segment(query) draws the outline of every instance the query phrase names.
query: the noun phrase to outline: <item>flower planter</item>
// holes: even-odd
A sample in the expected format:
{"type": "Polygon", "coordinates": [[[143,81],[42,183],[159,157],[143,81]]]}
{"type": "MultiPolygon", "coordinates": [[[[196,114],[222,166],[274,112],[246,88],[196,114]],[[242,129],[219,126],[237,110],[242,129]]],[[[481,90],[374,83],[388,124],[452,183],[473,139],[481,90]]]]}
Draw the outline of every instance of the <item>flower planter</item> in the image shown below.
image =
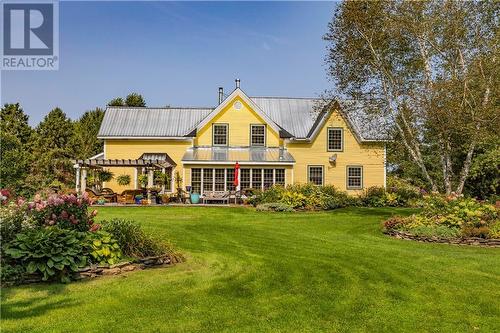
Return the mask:
{"type": "Polygon", "coordinates": [[[197,193],[191,193],[190,198],[191,203],[194,204],[198,204],[200,199],[200,195],[197,193]]]}

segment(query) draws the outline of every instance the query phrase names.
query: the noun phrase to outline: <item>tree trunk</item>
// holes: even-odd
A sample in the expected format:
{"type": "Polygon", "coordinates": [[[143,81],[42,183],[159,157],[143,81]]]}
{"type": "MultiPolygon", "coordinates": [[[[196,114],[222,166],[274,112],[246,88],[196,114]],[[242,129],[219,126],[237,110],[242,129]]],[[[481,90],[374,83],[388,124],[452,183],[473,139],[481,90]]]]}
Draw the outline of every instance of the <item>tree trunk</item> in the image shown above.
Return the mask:
{"type": "Polygon", "coordinates": [[[463,191],[464,186],[470,170],[470,167],[472,163],[472,159],[475,148],[475,142],[472,142],[469,147],[467,154],[461,173],[459,181],[457,185],[456,191],[455,191],[457,195],[461,195],[463,191]]]}

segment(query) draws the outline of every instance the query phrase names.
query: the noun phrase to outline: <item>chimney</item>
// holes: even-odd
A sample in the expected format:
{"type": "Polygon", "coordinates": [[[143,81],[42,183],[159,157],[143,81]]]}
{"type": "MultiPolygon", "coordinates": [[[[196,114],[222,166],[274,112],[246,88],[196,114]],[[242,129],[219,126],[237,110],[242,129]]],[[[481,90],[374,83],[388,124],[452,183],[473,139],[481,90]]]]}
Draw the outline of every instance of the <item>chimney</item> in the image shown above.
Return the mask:
{"type": "Polygon", "coordinates": [[[218,90],[218,96],[219,104],[221,104],[223,100],[223,87],[219,87],[218,90]]]}
{"type": "Polygon", "coordinates": [[[235,80],[236,86],[237,89],[240,88],[240,79],[237,79],[235,80]]]}

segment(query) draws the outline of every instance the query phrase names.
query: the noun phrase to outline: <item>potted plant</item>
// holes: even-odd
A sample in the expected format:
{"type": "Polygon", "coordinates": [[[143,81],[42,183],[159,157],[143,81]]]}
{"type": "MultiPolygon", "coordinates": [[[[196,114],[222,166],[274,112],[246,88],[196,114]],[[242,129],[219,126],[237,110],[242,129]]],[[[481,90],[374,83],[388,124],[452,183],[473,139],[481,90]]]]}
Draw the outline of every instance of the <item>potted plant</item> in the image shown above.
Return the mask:
{"type": "Polygon", "coordinates": [[[138,179],[138,182],[141,187],[142,188],[146,188],[148,181],[148,175],[144,174],[140,174],[142,175],[139,175],[137,179],[138,179]]]}
{"type": "Polygon", "coordinates": [[[192,204],[198,204],[200,199],[200,195],[198,193],[194,192],[193,191],[190,195],[190,200],[192,204]]]}
{"type": "Polygon", "coordinates": [[[124,175],[120,175],[116,178],[117,184],[121,186],[128,186],[130,184],[131,180],[131,179],[130,175],[122,174],[124,175]]]}
{"type": "Polygon", "coordinates": [[[162,194],[161,197],[162,203],[165,204],[169,203],[170,199],[170,196],[167,194],[162,194]]]}
{"type": "Polygon", "coordinates": [[[155,184],[160,185],[162,189],[163,193],[165,190],[165,185],[169,184],[170,182],[170,175],[167,174],[160,171],[155,171],[154,176],[154,180],[155,184]]]}
{"type": "Polygon", "coordinates": [[[142,194],[139,194],[134,197],[136,205],[137,204],[141,204],[141,202],[143,199],[144,198],[142,194]]]}
{"type": "Polygon", "coordinates": [[[102,183],[105,182],[111,181],[113,179],[114,175],[113,173],[107,170],[101,170],[99,171],[98,171],[94,181],[96,189],[100,192],[102,187],[102,183]]]}

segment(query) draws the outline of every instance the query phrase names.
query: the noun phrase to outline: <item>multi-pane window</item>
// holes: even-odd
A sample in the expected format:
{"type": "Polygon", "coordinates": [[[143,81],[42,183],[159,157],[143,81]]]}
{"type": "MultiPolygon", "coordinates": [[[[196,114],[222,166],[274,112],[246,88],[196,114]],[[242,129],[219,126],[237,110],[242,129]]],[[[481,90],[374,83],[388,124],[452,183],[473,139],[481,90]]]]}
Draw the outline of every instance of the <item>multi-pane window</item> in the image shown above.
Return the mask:
{"type": "Polygon", "coordinates": [[[278,185],[285,185],[285,169],[275,169],[275,184],[278,185]]]}
{"type": "Polygon", "coordinates": [[[213,191],[213,169],[203,169],[203,191],[213,191]]]}
{"type": "Polygon", "coordinates": [[[240,187],[242,190],[246,189],[251,188],[251,182],[250,173],[250,169],[240,169],[240,174],[241,172],[240,179],[240,187]]]}
{"type": "Polygon", "coordinates": [[[348,166],[347,169],[347,188],[350,189],[362,189],[363,187],[363,183],[362,179],[363,175],[363,170],[362,166],[348,166]]]}
{"type": "Polygon", "coordinates": [[[197,193],[201,193],[201,169],[197,168],[195,169],[191,169],[191,180],[192,192],[197,193]]]}
{"type": "Polygon", "coordinates": [[[228,144],[228,124],[213,124],[213,145],[216,146],[227,146],[228,144]]]}
{"type": "Polygon", "coordinates": [[[230,191],[234,191],[235,190],[234,181],[235,170],[233,169],[226,169],[227,176],[226,177],[226,190],[230,191]]]}
{"type": "MultiPolygon", "coordinates": [[[[208,191],[234,191],[235,189],[234,180],[235,172],[234,168],[206,168],[202,169],[198,168],[193,168],[191,171],[191,180],[192,192],[201,193],[208,191]]],[[[285,169],[244,168],[239,170],[240,176],[240,189],[245,190],[250,188],[257,189],[266,189],[274,185],[285,185],[285,169]]]]}
{"type": "Polygon", "coordinates": [[[313,184],[316,185],[323,185],[323,173],[324,169],[323,166],[308,166],[308,181],[313,184]]]}
{"type": "Polygon", "coordinates": [[[274,179],[274,170],[272,169],[263,169],[264,171],[264,189],[266,189],[272,186],[274,182],[273,177],[274,179]]]}
{"type": "Polygon", "coordinates": [[[266,129],[265,125],[251,125],[251,146],[265,146],[265,143],[266,129]]]}
{"type": "Polygon", "coordinates": [[[224,191],[225,189],[225,169],[215,169],[215,191],[224,191]]]}
{"type": "Polygon", "coordinates": [[[254,189],[261,189],[262,187],[262,170],[260,169],[252,169],[252,173],[251,171],[252,177],[252,182],[251,187],[254,189]]]}
{"type": "Polygon", "coordinates": [[[327,134],[328,132],[327,149],[329,151],[342,151],[343,149],[343,129],[341,128],[328,128],[327,134]]]}

